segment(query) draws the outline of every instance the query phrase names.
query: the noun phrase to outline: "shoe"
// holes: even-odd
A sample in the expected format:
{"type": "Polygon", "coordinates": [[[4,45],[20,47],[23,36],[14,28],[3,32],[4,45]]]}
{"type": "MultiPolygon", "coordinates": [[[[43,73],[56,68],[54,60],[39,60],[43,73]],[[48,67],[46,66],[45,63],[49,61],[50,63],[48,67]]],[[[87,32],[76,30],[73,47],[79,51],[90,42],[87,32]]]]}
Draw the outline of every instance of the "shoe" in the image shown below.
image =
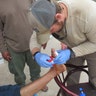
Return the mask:
{"type": "Polygon", "coordinates": [[[48,87],[46,86],[42,89],[41,90],[41,91],[46,92],[48,91],[48,87]]]}
{"type": "Polygon", "coordinates": [[[32,95],[35,96],[39,96],[36,94],[32,95]]]}

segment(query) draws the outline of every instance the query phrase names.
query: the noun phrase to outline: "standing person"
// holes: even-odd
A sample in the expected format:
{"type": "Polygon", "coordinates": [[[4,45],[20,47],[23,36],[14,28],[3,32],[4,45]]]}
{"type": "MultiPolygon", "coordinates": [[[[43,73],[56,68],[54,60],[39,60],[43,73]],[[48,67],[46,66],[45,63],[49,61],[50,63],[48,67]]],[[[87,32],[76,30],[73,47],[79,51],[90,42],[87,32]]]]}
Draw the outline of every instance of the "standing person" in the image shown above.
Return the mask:
{"type": "Polygon", "coordinates": [[[9,64],[8,65],[10,72],[15,75],[14,76],[15,81],[18,85],[23,86],[25,85],[26,75],[25,77],[24,71],[25,64],[26,62],[29,67],[30,73],[30,80],[33,81],[39,78],[40,76],[40,66],[32,59],[32,55],[29,49],[29,40],[32,33],[32,29],[29,23],[28,18],[28,14],[31,4],[32,3],[28,0],[0,0],[0,52],[1,52],[4,59],[8,61],[9,64]]]}
{"type": "MultiPolygon", "coordinates": [[[[68,46],[68,48],[63,50],[59,50],[58,52],[58,56],[54,59],[55,64],[71,63],[76,65],[78,66],[83,65],[85,60],[86,60],[88,66],[89,76],[90,83],[96,88],[96,21],[95,23],[96,17],[96,11],[95,13],[96,7],[96,2],[95,2],[91,0],[62,0],[57,2],[52,0],[49,2],[45,0],[39,0],[32,5],[32,14],[35,19],[34,20],[36,19],[37,25],[41,25],[40,24],[42,25],[44,30],[42,30],[37,26],[35,27],[38,29],[35,33],[34,31],[34,37],[32,36],[30,41],[34,40],[36,44],[32,44],[34,43],[30,42],[30,48],[33,54],[35,59],[41,67],[52,67],[53,62],[48,62],[49,56],[40,52],[40,45],[45,44],[46,44],[49,38],[50,34],[51,34],[57,39],[68,46]]],[[[68,84],[75,84],[79,82],[80,73],[72,75],[68,81],[68,84]]]]}

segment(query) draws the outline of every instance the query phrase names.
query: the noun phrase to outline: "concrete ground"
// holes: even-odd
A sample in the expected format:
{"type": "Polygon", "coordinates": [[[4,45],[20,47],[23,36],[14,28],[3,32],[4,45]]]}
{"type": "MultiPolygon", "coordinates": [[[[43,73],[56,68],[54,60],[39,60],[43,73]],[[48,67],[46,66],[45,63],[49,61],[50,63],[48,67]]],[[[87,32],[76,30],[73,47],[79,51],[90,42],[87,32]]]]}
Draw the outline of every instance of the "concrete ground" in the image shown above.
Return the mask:
{"type": "MultiPolygon", "coordinates": [[[[2,62],[0,58],[1,63],[0,66],[0,85],[13,84],[15,84],[14,80],[14,76],[11,74],[10,73],[8,69],[8,65],[6,61],[5,60],[3,64],[3,60],[2,62]]],[[[58,92],[59,88],[55,82],[54,79],[52,81],[48,83],[49,90],[47,91],[49,92],[44,92],[40,91],[38,92],[38,96],[56,96],[56,95],[58,92]]],[[[59,49],[60,47],[60,41],[59,43],[56,39],[55,40],[52,36],[48,43],[48,48],[47,46],[46,50],[43,50],[42,48],[42,52],[47,53],[50,55],[50,52],[51,48],[59,49]]],[[[27,64],[24,71],[25,72],[27,79],[26,78],[26,83],[29,83],[30,81],[29,70],[27,64]]],[[[41,76],[46,73],[49,69],[47,68],[41,68],[41,76]]],[[[86,81],[87,80],[86,75],[83,75],[81,81],[84,80],[86,81]]]]}

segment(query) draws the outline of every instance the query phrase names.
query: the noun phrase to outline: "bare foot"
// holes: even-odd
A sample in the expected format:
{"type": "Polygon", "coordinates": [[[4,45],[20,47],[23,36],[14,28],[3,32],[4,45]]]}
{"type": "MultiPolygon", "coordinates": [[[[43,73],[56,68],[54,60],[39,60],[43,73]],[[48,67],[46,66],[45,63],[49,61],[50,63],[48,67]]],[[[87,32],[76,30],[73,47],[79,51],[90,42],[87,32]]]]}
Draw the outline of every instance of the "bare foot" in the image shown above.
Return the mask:
{"type": "MultiPolygon", "coordinates": [[[[59,64],[54,64],[54,68],[57,74],[64,72],[66,70],[66,66],[63,64],[57,65],[59,64]]],[[[56,52],[54,48],[52,48],[51,51],[51,56],[55,58],[58,54],[56,52]]]]}

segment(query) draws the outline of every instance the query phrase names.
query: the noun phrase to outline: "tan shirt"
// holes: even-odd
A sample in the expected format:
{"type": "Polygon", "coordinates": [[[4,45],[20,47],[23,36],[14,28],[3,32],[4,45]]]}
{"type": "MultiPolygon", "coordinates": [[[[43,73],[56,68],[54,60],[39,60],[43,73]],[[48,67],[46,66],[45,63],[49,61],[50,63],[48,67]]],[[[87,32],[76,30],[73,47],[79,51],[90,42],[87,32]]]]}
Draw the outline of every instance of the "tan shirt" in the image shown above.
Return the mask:
{"type": "Polygon", "coordinates": [[[32,0],[0,0],[0,51],[2,52],[8,49],[7,48],[7,46],[8,46],[12,48],[14,51],[21,52],[28,50],[29,50],[29,43],[30,37],[32,34],[32,27],[31,27],[29,22],[28,19],[28,12],[30,11],[31,3],[32,0]],[[8,45],[6,46],[4,45],[8,45]]]}
{"type": "MultiPolygon", "coordinates": [[[[86,55],[92,53],[96,52],[96,21],[95,23],[96,17],[96,11],[95,13],[96,7],[96,3],[90,0],[64,0],[60,1],[63,2],[67,5],[68,11],[68,18],[66,24],[67,33],[67,37],[63,40],[61,41],[64,43],[65,43],[72,48],[72,49],[75,53],[77,57],[80,56],[86,55]],[[82,2],[84,3],[81,3],[82,2]]],[[[63,33],[64,36],[64,31],[60,32],[63,33]]]]}
{"type": "MultiPolygon", "coordinates": [[[[90,0],[61,0],[63,1],[58,1],[63,3],[67,6],[68,10],[68,18],[66,24],[67,33],[67,37],[62,40],[58,40],[66,44],[72,48],[72,49],[75,53],[77,57],[80,56],[82,56],[96,52],[96,11],[95,13],[96,9],[96,3],[94,1],[90,0]]],[[[62,37],[66,36],[65,35],[65,31],[64,30],[66,29],[62,30],[62,32],[59,32],[58,35],[62,37]]],[[[32,46],[33,49],[36,46],[32,46]]],[[[37,40],[38,42],[38,38],[36,38],[37,40]]]]}

